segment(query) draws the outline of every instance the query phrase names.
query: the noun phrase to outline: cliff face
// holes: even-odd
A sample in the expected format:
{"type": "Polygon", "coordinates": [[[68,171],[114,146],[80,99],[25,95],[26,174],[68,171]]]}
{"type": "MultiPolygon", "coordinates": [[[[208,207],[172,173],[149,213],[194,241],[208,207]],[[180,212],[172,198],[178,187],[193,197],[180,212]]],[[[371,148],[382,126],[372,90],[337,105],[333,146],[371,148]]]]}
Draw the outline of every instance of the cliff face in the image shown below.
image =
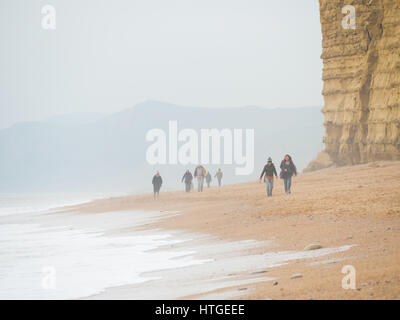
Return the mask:
{"type": "Polygon", "coordinates": [[[324,102],[323,112],[325,119],[325,131],[324,142],[326,147],[325,152],[335,164],[344,165],[361,163],[378,160],[400,160],[400,0],[320,0],[320,17],[323,39],[322,43],[323,75],[324,86],[323,90],[324,102]],[[356,24],[355,29],[343,29],[342,20],[345,16],[341,9],[346,5],[353,5],[356,10],[356,24]]]}

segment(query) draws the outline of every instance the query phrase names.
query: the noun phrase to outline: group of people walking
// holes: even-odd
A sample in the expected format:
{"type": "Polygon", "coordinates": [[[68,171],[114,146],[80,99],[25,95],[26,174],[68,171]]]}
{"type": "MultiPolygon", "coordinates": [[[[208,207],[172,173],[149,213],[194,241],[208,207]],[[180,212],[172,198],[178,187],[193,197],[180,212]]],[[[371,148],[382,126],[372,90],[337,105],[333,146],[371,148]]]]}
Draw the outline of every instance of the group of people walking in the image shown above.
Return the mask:
{"type": "MultiPolygon", "coordinates": [[[[203,166],[199,164],[194,170],[193,175],[188,169],[184,174],[180,182],[185,182],[185,191],[190,192],[193,187],[193,180],[197,180],[197,188],[198,192],[203,192],[204,182],[205,180],[209,188],[212,180],[212,176],[210,172],[207,172],[203,166]]],[[[280,169],[281,169],[279,177],[284,180],[284,189],[286,194],[291,194],[292,177],[297,175],[297,170],[290,155],[286,154],[280,165],[280,169]]],[[[260,176],[260,183],[263,179],[266,184],[266,192],[268,197],[272,197],[272,192],[274,185],[274,177],[278,179],[277,171],[271,157],[269,157],[266,164],[263,169],[260,176]]],[[[154,193],[154,197],[158,196],[162,183],[162,179],[159,172],[157,171],[152,180],[154,193]]],[[[213,177],[218,179],[218,186],[221,186],[223,174],[220,168],[213,177]]]]}
{"type": "MultiPolygon", "coordinates": [[[[297,176],[297,170],[292,159],[290,155],[286,154],[284,158],[281,162],[280,167],[281,171],[279,176],[284,182],[284,188],[286,194],[291,194],[291,189],[292,179],[293,175],[297,176]]],[[[278,178],[277,172],[271,157],[269,157],[266,164],[263,169],[260,176],[260,182],[264,177],[264,181],[266,184],[266,191],[268,197],[272,196],[272,192],[274,185],[274,175],[277,180],[278,178]]]]}
{"type": "MultiPolygon", "coordinates": [[[[205,168],[199,164],[199,165],[195,168],[193,176],[192,173],[188,170],[186,171],[182,178],[182,182],[186,183],[185,184],[185,188],[186,192],[190,192],[192,188],[193,184],[193,180],[196,179],[197,181],[197,186],[198,192],[202,192],[203,190],[204,184],[204,180],[206,181],[207,185],[209,188],[212,180],[212,176],[210,172],[209,171],[207,172],[205,168]]],[[[221,169],[218,169],[217,173],[213,177],[217,177],[218,183],[220,187],[223,175],[221,169]]]]}
{"type": "MultiPolygon", "coordinates": [[[[185,191],[190,192],[193,188],[193,180],[197,180],[197,186],[198,192],[202,192],[204,185],[204,180],[209,188],[212,180],[212,176],[209,171],[207,172],[205,168],[199,164],[195,169],[193,175],[188,169],[184,174],[180,182],[185,182],[185,191]]],[[[154,194],[154,198],[158,196],[162,183],[162,179],[159,172],[157,171],[152,180],[154,194]]],[[[216,176],[218,183],[219,188],[222,184],[223,172],[219,168],[214,177],[215,178],[216,176]]]]}

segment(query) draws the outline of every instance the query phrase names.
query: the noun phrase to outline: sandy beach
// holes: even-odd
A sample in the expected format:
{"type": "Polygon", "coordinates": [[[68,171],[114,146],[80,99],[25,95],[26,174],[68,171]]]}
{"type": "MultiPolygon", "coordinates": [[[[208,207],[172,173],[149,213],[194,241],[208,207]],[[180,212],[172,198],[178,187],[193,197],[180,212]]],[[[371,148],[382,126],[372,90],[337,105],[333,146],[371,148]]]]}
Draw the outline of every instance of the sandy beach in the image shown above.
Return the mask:
{"type": "MultiPolygon", "coordinates": [[[[163,290],[174,282],[177,289],[195,284],[200,285],[195,294],[183,294],[173,297],[188,299],[200,298],[277,299],[398,299],[400,295],[400,162],[376,162],[363,165],[327,169],[300,175],[294,178],[292,195],[284,194],[282,180],[276,180],[273,197],[267,198],[265,192],[265,184],[258,181],[227,186],[206,188],[202,194],[195,190],[188,194],[183,191],[165,192],[156,200],[149,194],[103,199],[65,210],[90,214],[96,214],[108,212],[136,210],[170,212],[179,212],[140,226],[140,230],[165,230],[200,236],[183,245],[196,249],[198,256],[220,262],[227,267],[205,265],[199,269],[159,271],[152,275],[158,277],[159,288],[154,283],[111,288],[100,294],[89,298],[140,298],[140,292],[163,290]],[[354,266],[356,273],[356,289],[342,289],[342,280],[344,276],[341,269],[346,265],[354,266]],[[272,263],[271,256],[274,252],[280,255],[290,253],[291,257],[272,263]],[[321,244],[322,248],[317,250],[303,251],[311,243],[321,244]],[[205,284],[214,278],[225,278],[222,285],[205,284]],[[212,248],[214,244],[217,249],[213,251],[205,248],[212,248]],[[322,253],[326,249],[334,251],[322,253]],[[249,266],[246,261],[254,261],[249,266]],[[243,257],[237,261],[234,257],[243,257]]],[[[117,231],[121,234],[139,231],[128,226],[117,231]]]]}
{"type": "MultiPolygon", "coordinates": [[[[0,123],[0,300],[137,300],[144,309],[143,300],[169,301],[173,304],[189,305],[188,300],[240,300],[244,303],[262,300],[400,300],[400,0],[228,1],[176,1],[169,5],[164,1],[92,1],[24,1],[2,0],[0,18],[6,28],[1,28],[0,123]]],[[[157,317],[182,315],[233,316],[232,311],[198,306],[197,310],[181,307],[166,309],[165,303],[147,310],[157,317]]],[[[251,317],[256,309],[235,315],[251,317]]]]}

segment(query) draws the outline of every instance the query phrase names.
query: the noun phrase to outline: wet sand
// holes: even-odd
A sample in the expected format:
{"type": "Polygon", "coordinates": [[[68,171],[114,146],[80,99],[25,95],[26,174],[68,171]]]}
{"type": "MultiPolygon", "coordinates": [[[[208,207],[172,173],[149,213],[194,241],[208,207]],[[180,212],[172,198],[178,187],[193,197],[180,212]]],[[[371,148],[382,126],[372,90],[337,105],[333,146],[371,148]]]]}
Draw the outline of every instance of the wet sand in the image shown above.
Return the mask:
{"type": "MultiPolygon", "coordinates": [[[[232,251],[233,256],[261,256],[256,265],[237,269],[234,274],[224,274],[219,268],[214,277],[235,277],[234,281],[225,283],[221,286],[201,286],[198,293],[185,295],[183,291],[179,298],[300,299],[398,299],[400,295],[400,162],[379,162],[351,167],[331,168],[294,177],[291,196],[284,194],[282,180],[276,180],[272,198],[266,198],[265,184],[257,181],[221,187],[205,188],[202,194],[195,190],[188,194],[183,191],[161,193],[160,197],[156,200],[149,194],[99,200],[69,209],[88,214],[126,210],[176,211],[181,213],[142,226],[142,230],[157,229],[194,234],[209,235],[209,244],[223,242],[253,240],[256,245],[245,250],[232,251]],[[271,267],[266,261],[263,269],[263,258],[274,252],[301,252],[309,243],[319,243],[323,248],[335,248],[352,245],[350,249],[313,258],[292,260],[288,263],[271,267]],[[342,289],[342,267],[350,264],[356,269],[356,289],[342,289]],[[291,275],[301,273],[301,277],[292,280],[291,275]]],[[[125,286],[110,289],[95,298],[137,298],[138,287],[125,286]]],[[[158,277],[177,280],[177,288],[190,284],[191,272],[175,270],[170,274],[160,272],[158,277]]],[[[229,251],[209,252],[207,258],[225,259],[229,251]]],[[[213,278],[213,273],[205,272],[203,278],[194,278],[196,283],[213,278]]],[[[133,232],[132,227],[121,228],[118,233],[133,232]]]]}

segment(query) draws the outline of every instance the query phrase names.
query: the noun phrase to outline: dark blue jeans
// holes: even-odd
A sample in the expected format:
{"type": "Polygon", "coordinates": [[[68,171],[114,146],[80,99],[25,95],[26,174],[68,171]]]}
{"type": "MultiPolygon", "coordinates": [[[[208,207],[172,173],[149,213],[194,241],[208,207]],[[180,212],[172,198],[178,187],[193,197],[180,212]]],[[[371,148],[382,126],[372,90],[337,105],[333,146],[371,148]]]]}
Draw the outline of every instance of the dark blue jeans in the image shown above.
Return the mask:
{"type": "Polygon", "coordinates": [[[284,181],[285,193],[289,194],[291,192],[290,190],[291,188],[292,176],[286,176],[288,177],[284,177],[284,181]]]}

